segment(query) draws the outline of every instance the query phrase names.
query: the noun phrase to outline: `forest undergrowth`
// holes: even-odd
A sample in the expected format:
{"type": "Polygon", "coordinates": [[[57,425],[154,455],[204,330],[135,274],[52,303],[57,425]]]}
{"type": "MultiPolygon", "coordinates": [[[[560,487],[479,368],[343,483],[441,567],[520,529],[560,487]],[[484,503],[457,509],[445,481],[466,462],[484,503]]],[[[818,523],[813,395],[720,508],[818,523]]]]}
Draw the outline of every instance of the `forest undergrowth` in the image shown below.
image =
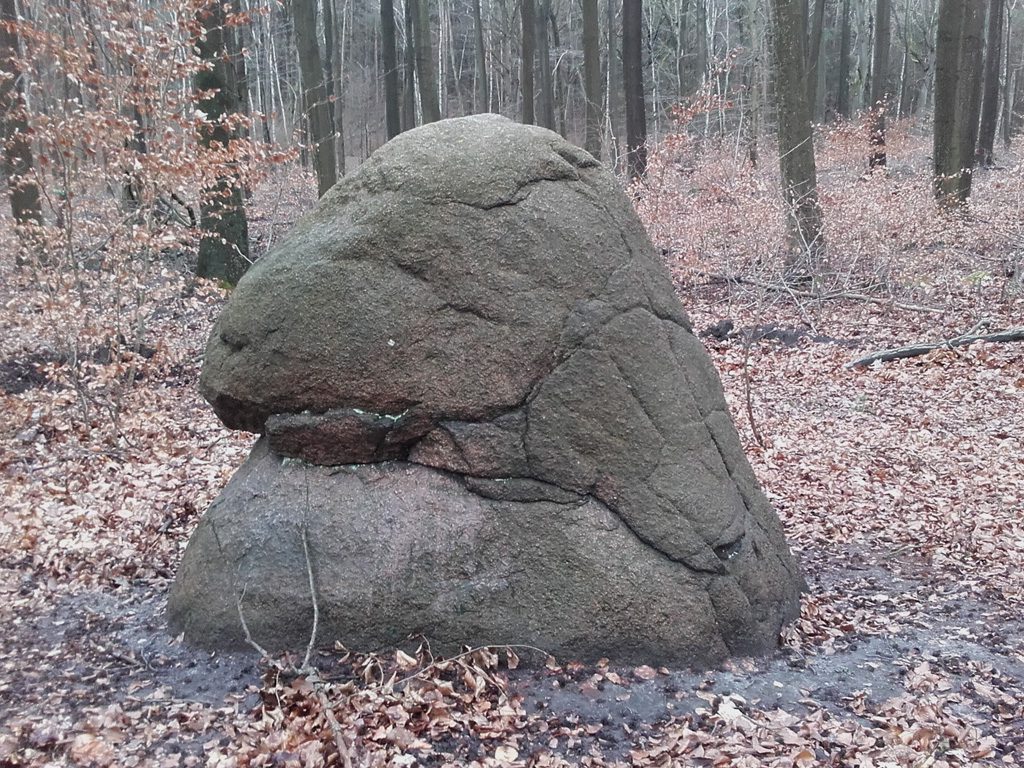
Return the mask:
{"type": "MultiPolygon", "coordinates": [[[[889,131],[889,172],[865,175],[863,131],[845,126],[821,136],[819,166],[829,259],[827,274],[807,289],[786,289],[780,278],[786,230],[770,150],[752,170],[731,145],[717,147],[677,136],[659,147],[637,206],[723,379],[730,406],[753,467],[780,515],[810,583],[797,624],[785,631],[775,660],[740,660],[708,674],[644,667],[627,669],[478,648],[452,660],[434,659],[420,642],[379,656],[327,647],[315,658],[319,673],[298,672],[296,659],[258,665],[253,656],[199,654],[168,635],[161,615],[167,590],[189,533],[252,445],[253,437],[225,431],[195,390],[206,336],[226,297],[222,287],[189,278],[177,253],[156,251],[111,271],[100,259],[69,279],[52,267],[15,268],[12,258],[0,259],[0,475],[3,484],[0,565],[0,766],[634,765],[948,766],[1024,764],[1024,343],[977,343],[852,369],[849,362],[870,351],[1024,325],[1024,175],[1017,152],[1005,152],[997,169],[977,172],[970,215],[940,215],[931,200],[927,137],[910,125],[889,131]]],[[[284,168],[257,189],[250,206],[256,252],[264,251],[311,202],[310,180],[284,168]]],[[[13,234],[4,232],[4,250],[15,249],[13,234]]]]}

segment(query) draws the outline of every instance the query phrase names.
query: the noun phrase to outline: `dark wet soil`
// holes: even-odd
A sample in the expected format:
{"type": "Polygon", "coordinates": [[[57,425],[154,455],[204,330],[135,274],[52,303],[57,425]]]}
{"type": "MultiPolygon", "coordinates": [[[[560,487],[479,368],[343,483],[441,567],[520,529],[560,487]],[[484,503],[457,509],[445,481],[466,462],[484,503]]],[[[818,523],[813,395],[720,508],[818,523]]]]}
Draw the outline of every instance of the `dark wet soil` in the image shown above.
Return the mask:
{"type": "MultiPolygon", "coordinates": [[[[592,666],[568,664],[554,672],[524,657],[524,666],[508,673],[510,692],[521,697],[527,713],[552,724],[602,724],[600,739],[584,737],[576,749],[599,748],[608,760],[626,757],[639,731],[667,718],[696,712],[716,696],[740,697],[748,706],[767,711],[778,708],[795,715],[821,708],[842,717],[851,717],[849,702],[855,698],[877,703],[907,692],[903,681],[909,667],[924,660],[950,679],[954,690],[964,694],[963,717],[980,722],[990,720],[989,703],[972,695],[972,677],[980,663],[991,667],[1015,692],[1024,689],[1024,619],[1007,616],[1000,605],[958,594],[942,605],[925,572],[913,563],[879,563],[870,557],[848,557],[842,566],[821,568],[827,553],[819,553],[809,568],[812,591],[877,590],[876,600],[898,600],[899,595],[918,594],[933,602],[926,619],[894,624],[891,632],[852,630],[827,648],[805,653],[785,648],[769,659],[736,661],[713,671],[661,670],[644,680],[634,669],[607,668],[620,680],[612,683],[592,666]]],[[[116,594],[93,590],[62,596],[52,602],[25,592],[43,588],[25,584],[19,597],[38,609],[23,609],[8,618],[0,643],[0,732],[27,713],[74,722],[81,713],[117,703],[136,704],[146,699],[192,702],[241,713],[258,707],[261,668],[254,653],[209,653],[193,649],[169,635],[164,617],[165,595],[149,587],[124,588],[116,594]]],[[[181,744],[182,752],[195,752],[199,745],[181,744]]]]}

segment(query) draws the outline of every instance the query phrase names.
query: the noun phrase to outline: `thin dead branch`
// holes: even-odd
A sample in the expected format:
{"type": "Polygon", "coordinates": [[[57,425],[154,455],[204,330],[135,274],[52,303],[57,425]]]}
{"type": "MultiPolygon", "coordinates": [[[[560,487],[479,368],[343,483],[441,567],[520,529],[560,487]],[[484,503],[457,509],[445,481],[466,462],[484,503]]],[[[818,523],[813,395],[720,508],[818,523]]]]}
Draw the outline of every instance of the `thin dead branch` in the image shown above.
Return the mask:
{"type": "Polygon", "coordinates": [[[274,666],[280,669],[281,665],[274,661],[270,653],[257,642],[253,638],[244,615],[243,602],[247,587],[243,587],[242,591],[239,595],[236,602],[236,606],[246,642],[249,645],[260,654],[261,658],[265,659],[274,666]]]}
{"type": "Polygon", "coordinates": [[[773,283],[736,275],[727,275],[704,272],[700,271],[695,273],[707,279],[721,282],[752,286],[775,292],[786,293],[792,298],[798,297],[808,299],[821,301],[842,299],[854,301],[859,301],[902,310],[932,314],[944,314],[944,309],[900,302],[893,299],[888,299],[855,292],[837,291],[823,293],[795,288],[783,283],[773,283]]]}
{"type": "Polygon", "coordinates": [[[307,529],[303,526],[301,534],[307,576],[313,608],[313,621],[305,655],[301,666],[287,665],[276,660],[258,643],[253,638],[245,618],[242,602],[245,595],[244,587],[238,598],[236,605],[246,642],[258,652],[276,671],[298,676],[302,676],[310,686],[314,693],[327,721],[344,768],[352,768],[352,749],[342,730],[329,697],[325,689],[327,682],[321,677],[317,668],[310,663],[315,646],[319,623],[319,606],[308,542],[307,529]]]}
{"type": "Polygon", "coordinates": [[[979,327],[985,327],[986,323],[982,323],[967,332],[949,339],[937,342],[924,342],[902,347],[876,351],[845,364],[847,368],[870,365],[875,362],[884,362],[913,357],[923,355],[939,349],[952,349],[960,346],[964,346],[977,342],[987,342],[996,343],[1024,341],[1024,327],[1014,328],[987,334],[978,334],[979,327]]]}
{"type": "Polygon", "coordinates": [[[755,442],[763,449],[766,445],[763,437],[759,429],[755,420],[753,410],[751,376],[749,363],[751,342],[748,337],[744,344],[744,356],[742,372],[744,388],[745,408],[748,419],[755,442]]]}
{"type": "MultiPolygon", "coordinates": [[[[313,605],[313,620],[310,635],[302,665],[302,669],[310,669],[310,663],[316,642],[319,625],[319,608],[312,566],[309,551],[307,529],[303,525],[302,534],[302,542],[307,574],[308,583],[313,605]]],[[[306,502],[308,510],[309,497],[308,480],[307,478],[306,493],[306,502]]]]}

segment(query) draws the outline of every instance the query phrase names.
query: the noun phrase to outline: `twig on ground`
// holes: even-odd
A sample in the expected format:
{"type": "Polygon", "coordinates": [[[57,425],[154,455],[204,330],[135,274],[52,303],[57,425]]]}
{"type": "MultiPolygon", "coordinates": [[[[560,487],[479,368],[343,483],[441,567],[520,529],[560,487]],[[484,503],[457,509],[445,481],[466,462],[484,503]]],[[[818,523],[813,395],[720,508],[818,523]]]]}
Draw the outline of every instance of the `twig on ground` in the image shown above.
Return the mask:
{"type": "Polygon", "coordinates": [[[751,377],[750,375],[749,364],[751,341],[748,335],[744,343],[744,357],[742,370],[746,411],[751,430],[756,443],[763,449],[765,448],[765,441],[758,427],[753,414],[751,377]]]}
{"type": "Polygon", "coordinates": [[[100,653],[116,661],[118,661],[130,667],[144,667],[149,668],[149,665],[135,656],[134,653],[130,655],[111,648],[107,648],[91,641],[90,645],[95,652],[100,653]]]}
{"type": "Polygon", "coordinates": [[[350,747],[343,733],[332,706],[322,686],[324,682],[314,670],[310,671],[306,678],[313,688],[321,705],[334,739],[336,748],[341,758],[344,768],[352,768],[352,761],[350,747]]]}
{"type": "Polygon", "coordinates": [[[971,344],[975,342],[1007,342],[1024,341],[1024,327],[1013,328],[988,334],[977,334],[978,329],[985,327],[985,323],[980,323],[972,329],[954,338],[932,343],[920,343],[902,347],[876,351],[847,363],[845,367],[850,368],[869,365],[877,361],[884,362],[918,356],[940,349],[950,349],[971,344]]]}
{"type": "MultiPolygon", "coordinates": [[[[342,730],[324,686],[328,684],[321,677],[316,667],[310,664],[318,632],[319,614],[318,598],[310,555],[306,527],[302,526],[302,542],[307,576],[313,608],[313,621],[310,637],[302,664],[298,667],[282,664],[271,657],[267,650],[253,639],[244,615],[242,604],[245,593],[244,587],[236,603],[246,642],[252,647],[278,671],[303,676],[313,691],[321,707],[327,721],[344,768],[352,768],[352,749],[342,730]]],[[[307,507],[308,505],[308,484],[307,486],[307,507]]]]}
{"type": "Polygon", "coordinates": [[[817,327],[808,313],[800,299],[802,292],[799,292],[791,286],[784,284],[786,291],[799,311],[802,319],[808,326],[812,333],[818,335],[817,327]]]}
{"type": "Polygon", "coordinates": [[[710,280],[717,280],[721,282],[750,285],[772,291],[787,293],[792,297],[798,297],[820,301],[842,299],[865,302],[887,307],[909,311],[936,314],[943,314],[944,309],[900,302],[893,300],[854,292],[838,291],[823,293],[794,288],[785,284],[776,284],[736,275],[725,275],[698,271],[697,274],[710,280]]]}

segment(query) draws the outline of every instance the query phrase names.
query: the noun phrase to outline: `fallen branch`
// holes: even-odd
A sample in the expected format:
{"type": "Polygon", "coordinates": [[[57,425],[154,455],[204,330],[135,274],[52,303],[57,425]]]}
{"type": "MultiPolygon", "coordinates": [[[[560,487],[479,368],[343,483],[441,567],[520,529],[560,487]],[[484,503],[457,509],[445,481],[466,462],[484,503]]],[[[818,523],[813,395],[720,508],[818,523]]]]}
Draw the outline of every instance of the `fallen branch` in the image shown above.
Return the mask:
{"type": "Polygon", "coordinates": [[[975,342],[1007,342],[1024,341],[1024,326],[986,334],[977,334],[978,330],[986,326],[988,322],[983,322],[961,335],[940,342],[930,343],[920,343],[903,347],[877,351],[847,363],[845,367],[850,368],[869,365],[877,361],[883,362],[923,355],[939,349],[950,349],[971,344],[975,342]]]}
{"type": "MultiPolygon", "coordinates": [[[[320,676],[319,671],[310,661],[315,645],[319,621],[319,611],[318,598],[308,544],[307,532],[304,525],[301,532],[306,571],[313,607],[313,625],[302,666],[286,665],[275,660],[252,636],[244,615],[243,604],[245,587],[238,598],[236,605],[246,642],[253,648],[279,672],[303,677],[310,686],[320,705],[332,734],[336,749],[345,768],[352,768],[352,748],[344,734],[335,714],[333,706],[325,689],[327,682],[320,676]]],[[[307,507],[308,505],[308,482],[307,484],[307,507]]]]}
{"type": "Polygon", "coordinates": [[[746,412],[753,436],[757,445],[764,449],[766,446],[765,440],[761,434],[754,417],[752,397],[752,392],[750,368],[749,362],[751,346],[749,336],[744,343],[743,375],[744,393],[746,412]]]}
{"type": "Polygon", "coordinates": [[[703,272],[697,272],[702,277],[723,282],[749,285],[780,293],[786,293],[793,297],[798,297],[822,301],[827,300],[842,299],[865,302],[896,309],[933,314],[941,314],[946,310],[928,306],[905,303],[861,293],[841,291],[822,293],[794,288],[784,283],[771,283],[737,275],[733,276],[703,272]]]}

